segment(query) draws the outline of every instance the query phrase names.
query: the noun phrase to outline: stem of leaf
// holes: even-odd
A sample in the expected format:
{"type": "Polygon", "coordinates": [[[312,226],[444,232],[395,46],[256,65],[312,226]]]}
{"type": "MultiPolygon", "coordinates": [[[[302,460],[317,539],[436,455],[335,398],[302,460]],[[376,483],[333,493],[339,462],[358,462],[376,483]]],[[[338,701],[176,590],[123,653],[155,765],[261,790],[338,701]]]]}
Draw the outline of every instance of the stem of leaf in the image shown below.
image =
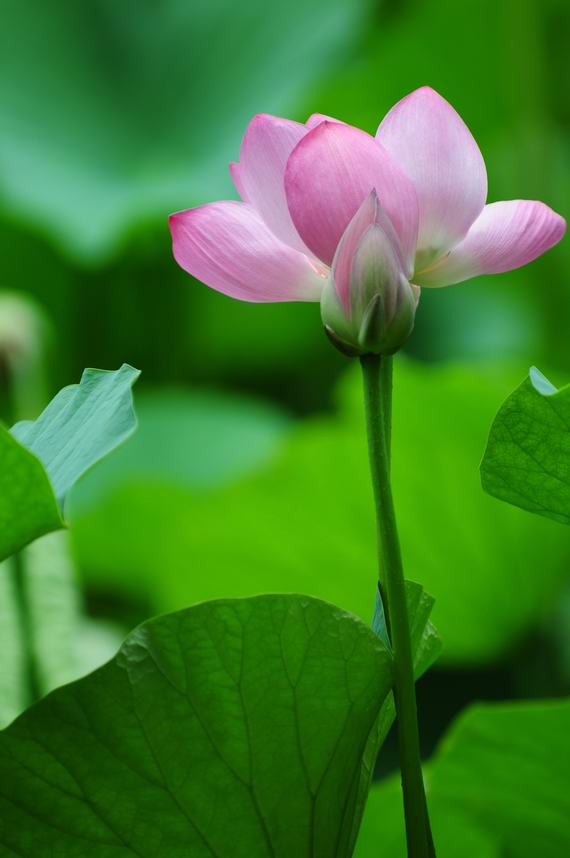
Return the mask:
{"type": "Polygon", "coordinates": [[[394,686],[407,844],[409,858],[433,858],[434,854],[429,825],[421,764],[412,649],[404,576],[391,487],[390,469],[392,379],[392,357],[368,355],[361,357],[370,466],[374,495],[376,513],[380,586],[384,600],[394,657],[394,686]]]}

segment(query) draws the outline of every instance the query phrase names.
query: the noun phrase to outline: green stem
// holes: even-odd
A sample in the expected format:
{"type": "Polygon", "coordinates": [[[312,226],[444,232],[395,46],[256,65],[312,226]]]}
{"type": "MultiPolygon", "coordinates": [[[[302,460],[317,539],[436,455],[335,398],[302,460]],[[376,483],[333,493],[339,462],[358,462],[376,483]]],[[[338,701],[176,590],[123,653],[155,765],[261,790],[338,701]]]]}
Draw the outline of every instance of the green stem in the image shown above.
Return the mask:
{"type": "Polygon", "coordinates": [[[382,359],[378,357],[380,363],[379,374],[379,378],[376,383],[380,388],[380,395],[381,399],[379,410],[382,420],[385,441],[388,466],[388,478],[390,478],[391,454],[392,416],[393,365],[393,361],[392,357],[385,357],[382,359]]]}
{"type": "Polygon", "coordinates": [[[26,706],[30,705],[40,697],[36,661],[34,651],[31,609],[26,577],[26,570],[24,565],[22,552],[17,552],[11,559],[11,566],[14,578],[14,589],[21,632],[21,641],[25,688],[26,706]]]}
{"type": "Polygon", "coordinates": [[[394,657],[394,694],[396,706],[400,760],[408,852],[409,858],[431,858],[429,827],[421,764],[412,651],[405,584],[390,481],[390,442],[392,358],[366,354],[361,359],[363,374],[366,418],[370,464],[376,512],[381,590],[385,598],[394,657]]]}

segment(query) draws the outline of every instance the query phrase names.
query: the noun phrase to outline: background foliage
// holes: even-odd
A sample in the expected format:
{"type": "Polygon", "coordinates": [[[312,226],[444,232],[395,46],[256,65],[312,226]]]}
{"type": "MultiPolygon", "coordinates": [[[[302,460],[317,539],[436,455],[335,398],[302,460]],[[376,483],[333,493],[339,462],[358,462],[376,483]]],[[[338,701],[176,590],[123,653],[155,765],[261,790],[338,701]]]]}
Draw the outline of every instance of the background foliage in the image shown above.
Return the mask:
{"type": "MultiPolygon", "coordinates": [[[[317,109],[372,131],[391,104],[416,86],[429,83],[451,101],[472,128],[486,158],[491,198],[542,198],[567,217],[570,211],[570,114],[568,105],[570,10],[563,0],[383,0],[330,0],[265,2],[112,0],[1,0],[0,49],[0,289],[26,299],[27,312],[0,300],[0,413],[6,424],[35,417],[60,386],[77,381],[84,366],[117,367],[126,361],[144,371],[136,390],[140,433],[77,484],[67,501],[71,540],[56,541],[55,556],[66,558],[33,603],[52,607],[35,613],[36,656],[15,645],[10,570],[0,566],[0,640],[12,643],[0,673],[7,722],[32,697],[106,660],[127,628],[161,611],[180,609],[202,599],[296,590],[335,602],[370,622],[374,607],[373,531],[357,373],[322,337],[316,305],[247,305],[232,301],[189,279],[172,261],[165,216],[174,210],[233,194],[226,169],[254,112],[281,113],[301,120],[317,109]],[[63,664],[62,623],[78,654],[74,664],[63,664]],[[24,691],[10,679],[29,672],[36,678],[24,691]]],[[[481,491],[478,469],[493,416],[534,363],[559,387],[570,381],[570,244],[568,240],[526,269],[444,290],[424,290],[407,360],[397,360],[394,448],[395,485],[408,578],[420,581],[435,598],[434,620],[445,642],[443,657],[419,685],[424,751],[429,754],[454,714],[470,701],[560,696],[570,693],[570,532],[567,527],[502,504],[481,491]]],[[[474,831],[474,854],[495,856],[499,847],[484,829],[474,831]]],[[[461,751],[434,761],[433,772],[452,764],[460,784],[461,751]]],[[[392,744],[381,755],[384,772],[392,766],[392,744]]]]}

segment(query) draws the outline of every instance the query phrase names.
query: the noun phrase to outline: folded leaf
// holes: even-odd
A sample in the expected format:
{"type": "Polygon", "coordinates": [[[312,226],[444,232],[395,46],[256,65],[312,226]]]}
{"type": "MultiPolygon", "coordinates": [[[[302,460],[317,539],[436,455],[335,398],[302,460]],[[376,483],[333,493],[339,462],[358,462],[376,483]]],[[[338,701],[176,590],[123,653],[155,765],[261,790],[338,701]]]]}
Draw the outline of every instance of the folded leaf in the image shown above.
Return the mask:
{"type": "Polygon", "coordinates": [[[79,385],[71,385],[61,390],[36,420],[17,423],[10,432],[41,460],[46,469],[62,511],[67,493],[76,481],[94,464],[130,436],[136,427],[136,418],[133,407],[131,389],[141,372],[124,363],[117,371],[88,369],[84,371],[79,385]]]}
{"type": "MultiPolygon", "coordinates": [[[[405,581],[414,663],[414,671],[416,679],[422,676],[437,659],[441,653],[442,641],[429,618],[435,601],[417,582],[405,581]]],[[[355,817],[350,848],[354,848],[375,765],[378,754],[396,717],[394,697],[392,691],[385,700],[369,737],[363,758],[357,789],[359,797],[358,807],[362,813],[355,817]]],[[[373,624],[374,631],[384,640],[387,635],[386,623],[379,590],[373,624]]],[[[401,807],[401,788],[399,794],[401,807]]]]}

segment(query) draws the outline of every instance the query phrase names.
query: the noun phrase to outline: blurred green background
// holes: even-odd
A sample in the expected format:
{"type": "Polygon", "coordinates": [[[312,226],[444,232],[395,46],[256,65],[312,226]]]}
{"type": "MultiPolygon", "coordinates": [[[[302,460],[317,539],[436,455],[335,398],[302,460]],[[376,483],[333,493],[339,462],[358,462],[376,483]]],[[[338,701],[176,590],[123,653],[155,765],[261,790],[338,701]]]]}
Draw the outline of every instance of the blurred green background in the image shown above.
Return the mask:
{"type": "MultiPolygon", "coordinates": [[[[239,5],[226,0],[1,0],[0,57],[0,411],[5,422],[35,415],[59,387],[78,380],[84,366],[115,368],[126,360],[144,371],[135,393],[140,423],[139,435],[81,481],[67,509],[77,590],[55,573],[43,618],[45,644],[64,621],[90,667],[108,656],[125,630],[150,615],[213,597],[295,590],[329,599],[371,620],[375,587],[374,532],[357,368],[331,348],[321,331],[317,305],[252,305],[235,302],[193,281],[175,265],[166,220],[169,212],[233,194],[226,164],[237,156],[246,121],[257,112],[279,113],[303,121],[314,110],[334,115],[373,132],[390,105],[414,88],[429,83],[450,101],[470,125],[488,164],[490,199],[538,198],[567,216],[570,209],[570,6],[562,0],[383,0],[244,0],[239,5]],[[32,302],[22,309],[7,293],[32,302]],[[76,619],[84,611],[90,618],[88,629],[76,619]]],[[[436,597],[435,619],[446,645],[440,665],[419,683],[424,749],[428,754],[452,716],[470,700],[558,696],[570,692],[570,533],[562,526],[527,514],[483,495],[477,470],[493,415],[534,363],[558,383],[570,382],[570,242],[566,241],[528,268],[442,290],[424,290],[413,337],[396,370],[394,450],[395,488],[408,577],[419,581],[436,597]]],[[[391,768],[393,749],[388,745],[381,765],[391,768]]]]}

